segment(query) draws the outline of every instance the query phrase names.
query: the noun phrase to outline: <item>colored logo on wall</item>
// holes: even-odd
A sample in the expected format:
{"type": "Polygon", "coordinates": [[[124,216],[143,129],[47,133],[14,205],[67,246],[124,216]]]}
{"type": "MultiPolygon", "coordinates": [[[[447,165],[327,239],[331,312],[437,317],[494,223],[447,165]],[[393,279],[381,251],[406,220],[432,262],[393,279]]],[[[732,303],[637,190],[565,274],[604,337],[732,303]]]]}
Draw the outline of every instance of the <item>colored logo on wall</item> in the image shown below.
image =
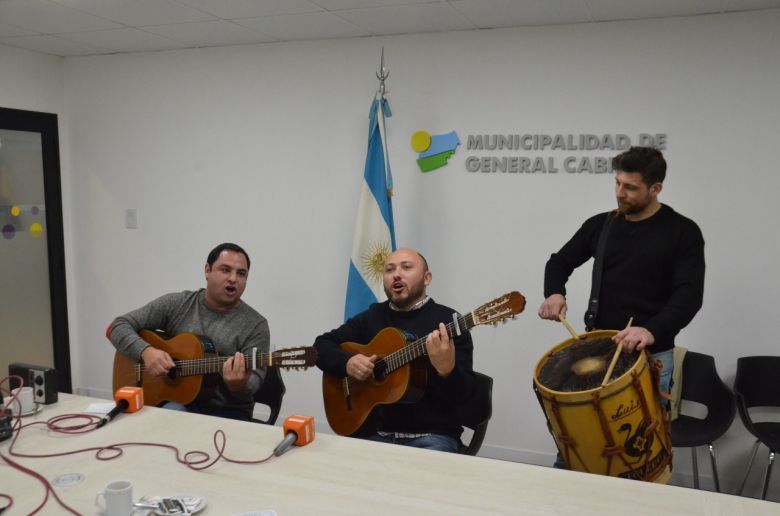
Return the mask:
{"type": "Polygon", "coordinates": [[[420,154],[417,160],[418,165],[423,173],[429,172],[445,166],[450,158],[455,152],[460,143],[459,137],[454,130],[449,133],[438,135],[432,135],[425,131],[416,131],[411,138],[411,145],[414,150],[420,154]]]}

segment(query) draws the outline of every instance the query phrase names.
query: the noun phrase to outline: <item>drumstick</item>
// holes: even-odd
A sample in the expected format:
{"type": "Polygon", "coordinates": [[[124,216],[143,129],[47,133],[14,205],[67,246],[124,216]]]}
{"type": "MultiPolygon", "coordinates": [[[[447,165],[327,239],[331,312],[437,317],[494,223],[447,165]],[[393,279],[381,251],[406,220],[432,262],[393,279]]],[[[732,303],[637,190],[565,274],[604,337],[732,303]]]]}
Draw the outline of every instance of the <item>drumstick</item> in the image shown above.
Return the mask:
{"type": "MultiPolygon", "coordinates": [[[[602,387],[606,385],[608,381],[611,376],[619,356],[622,351],[623,344],[622,340],[617,344],[616,349],[606,373],[603,380],[601,384],[602,387]]],[[[634,317],[631,317],[628,322],[626,329],[630,328],[634,317]]]]}
{"type": "Polygon", "coordinates": [[[562,314],[559,314],[558,318],[563,324],[572,336],[572,337],[576,339],[580,339],[580,337],[562,314]]]}

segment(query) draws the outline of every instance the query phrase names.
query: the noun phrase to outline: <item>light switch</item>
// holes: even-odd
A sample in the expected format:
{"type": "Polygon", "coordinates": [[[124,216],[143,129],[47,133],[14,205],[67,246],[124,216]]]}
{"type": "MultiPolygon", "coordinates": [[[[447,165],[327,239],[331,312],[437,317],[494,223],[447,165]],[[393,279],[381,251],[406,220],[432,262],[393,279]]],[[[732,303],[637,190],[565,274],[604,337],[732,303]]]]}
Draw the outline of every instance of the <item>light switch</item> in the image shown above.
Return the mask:
{"type": "Polygon", "coordinates": [[[125,215],[126,229],[137,229],[138,225],[137,216],[137,209],[126,209],[125,215]]]}

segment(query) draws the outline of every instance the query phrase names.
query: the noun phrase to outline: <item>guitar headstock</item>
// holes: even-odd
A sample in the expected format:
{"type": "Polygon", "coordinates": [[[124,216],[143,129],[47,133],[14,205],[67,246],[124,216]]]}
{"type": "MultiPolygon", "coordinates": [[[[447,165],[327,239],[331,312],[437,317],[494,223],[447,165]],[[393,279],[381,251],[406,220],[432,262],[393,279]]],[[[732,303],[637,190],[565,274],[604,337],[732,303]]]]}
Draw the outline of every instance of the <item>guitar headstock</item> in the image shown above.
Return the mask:
{"type": "Polygon", "coordinates": [[[517,291],[512,291],[482,305],[471,313],[474,321],[474,325],[489,324],[495,325],[499,322],[512,318],[524,310],[526,302],[525,297],[517,291]]]}
{"type": "Polygon", "coordinates": [[[275,351],[271,353],[271,366],[287,369],[305,369],[315,365],[317,360],[317,353],[314,347],[304,347],[288,348],[275,351]]]}

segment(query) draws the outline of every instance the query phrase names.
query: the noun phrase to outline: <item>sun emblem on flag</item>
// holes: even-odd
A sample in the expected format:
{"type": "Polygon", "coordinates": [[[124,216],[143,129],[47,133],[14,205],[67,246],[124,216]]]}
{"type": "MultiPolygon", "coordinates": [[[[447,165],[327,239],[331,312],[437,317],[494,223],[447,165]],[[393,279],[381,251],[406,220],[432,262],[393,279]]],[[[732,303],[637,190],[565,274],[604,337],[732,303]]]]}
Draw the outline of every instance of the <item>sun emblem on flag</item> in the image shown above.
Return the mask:
{"type": "Polygon", "coordinates": [[[390,244],[388,241],[376,241],[369,244],[367,248],[361,253],[361,261],[363,276],[373,284],[380,283],[383,276],[385,260],[391,251],[390,244]]]}

